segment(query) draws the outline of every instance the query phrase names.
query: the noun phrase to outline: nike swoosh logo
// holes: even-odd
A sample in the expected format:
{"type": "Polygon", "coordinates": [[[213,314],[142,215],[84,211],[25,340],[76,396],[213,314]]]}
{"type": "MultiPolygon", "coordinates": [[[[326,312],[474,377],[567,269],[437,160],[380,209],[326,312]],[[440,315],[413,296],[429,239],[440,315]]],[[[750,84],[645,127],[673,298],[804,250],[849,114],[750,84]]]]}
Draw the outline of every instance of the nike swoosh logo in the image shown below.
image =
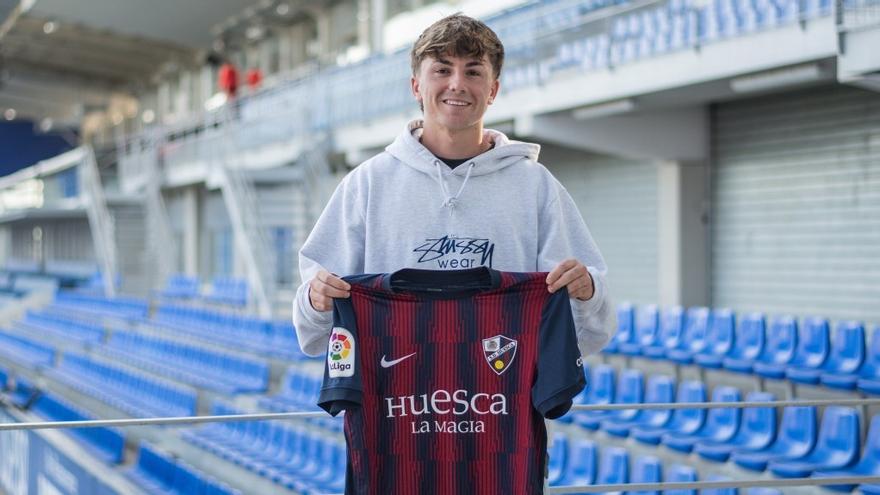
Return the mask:
{"type": "Polygon", "coordinates": [[[380,364],[383,368],[389,368],[415,355],[415,352],[410,354],[394,360],[388,361],[384,354],[381,359],[380,364]]]}

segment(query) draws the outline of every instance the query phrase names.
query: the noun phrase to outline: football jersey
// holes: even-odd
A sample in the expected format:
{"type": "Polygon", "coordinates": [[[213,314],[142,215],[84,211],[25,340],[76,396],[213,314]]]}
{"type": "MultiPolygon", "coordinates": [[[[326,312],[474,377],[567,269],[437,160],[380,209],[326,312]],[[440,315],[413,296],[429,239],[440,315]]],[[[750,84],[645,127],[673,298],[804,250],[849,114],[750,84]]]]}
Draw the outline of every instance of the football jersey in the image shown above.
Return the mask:
{"type": "Polygon", "coordinates": [[[407,269],[390,274],[348,276],[352,297],[334,300],[334,324],[328,349],[319,406],[334,415],[345,409],[344,427],[348,456],[346,494],[441,494],[446,495],[543,494],[547,441],[544,418],[557,418],[569,410],[573,398],[586,386],[567,290],[548,293],[545,273],[509,273],[483,267],[468,270],[434,271],[407,269]]]}

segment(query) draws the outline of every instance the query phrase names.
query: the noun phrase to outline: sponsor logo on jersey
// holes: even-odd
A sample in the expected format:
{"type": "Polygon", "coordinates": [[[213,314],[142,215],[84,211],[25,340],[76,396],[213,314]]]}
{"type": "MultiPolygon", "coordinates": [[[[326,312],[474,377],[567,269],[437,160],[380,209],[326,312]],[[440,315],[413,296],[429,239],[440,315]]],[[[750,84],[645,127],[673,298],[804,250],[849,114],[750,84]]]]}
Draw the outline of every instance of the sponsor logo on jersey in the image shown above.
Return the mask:
{"type": "Polygon", "coordinates": [[[482,351],[487,362],[490,367],[496,374],[500,375],[508,369],[515,358],[517,346],[517,341],[501,335],[499,335],[482,340],[482,351]]]}
{"type": "Polygon", "coordinates": [[[354,372],[355,344],[353,336],[347,329],[340,327],[334,327],[332,331],[328,347],[327,358],[328,373],[330,378],[336,378],[349,377],[353,376],[354,372]]]}
{"type": "Polygon", "coordinates": [[[396,365],[405,360],[415,355],[417,353],[411,353],[411,354],[403,356],[399,358],[391,360],[387,360],[385,355],[383,355],[380,361],[381,368],[389,368],[396,365]]]}

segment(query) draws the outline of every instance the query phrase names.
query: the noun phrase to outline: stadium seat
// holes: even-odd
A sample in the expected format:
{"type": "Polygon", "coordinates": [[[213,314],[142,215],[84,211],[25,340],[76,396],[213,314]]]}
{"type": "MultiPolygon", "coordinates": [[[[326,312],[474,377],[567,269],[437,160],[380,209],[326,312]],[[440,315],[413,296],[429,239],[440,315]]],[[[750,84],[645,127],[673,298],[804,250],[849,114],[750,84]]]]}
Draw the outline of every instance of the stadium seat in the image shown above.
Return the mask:
{"type": "Polygon", "coordinates": [[[621,343],[619,348],[619,352],[626,355],[636,356],[641,354],[643,348],[649,347],[657,344],[658,340],[659,322],[659,312],[656,305],[648,305],[640,307],[636,312],[635,317],[635,335],[633,342],[621,343]]]}
{"type": "Polygon", "coordinates": [[[702,307],[688,308],[686,319],[685,327],[677,347],[669,350],[666,354],[668,359],[679,364],[690,364],[693,360],[694,355],[702,351],[707,346],[707,335],[710,324],[710,312],[708,308],[702,307]]]}
{"type": "Polygon", "coordinates": [[[799,383],[816,384],[820,383],[823,376],[827,379],[826,385],[832,385],[838,388],[854,388],[857,381],[855,373],[863,361],[865,352],[864,329],[860,323],[854,322],[843,322],[838,325],[833,337],[831,346],[828,350],[827,357],[820,366],[813,368],[808,366],[804,367],[790,367],[787,371],[787,377],[791,380],[799,383]]]}
{"type": "MultiPolygon", "coordinates": [[[[644,400],[644,374],[641,370],[633,369],[626,369],[621,373],[618,381],[614,403],[617,404],[641,404],[644,400]]],[[[626,422],[635,418],[640,411],[636,409],[613,410],[606,416],[609,421],[617,421],[626,422]]]]}
{"type": "MultiPolygon", "coordinates": [[[[701,441],[707,441],[719,443],[728,442],[736,435],[739,427],[741,408],[712,408],[706,415],[706,420],[701,428],[689,434],[673,431],[664,434],[661,438],[662,443],[668,448],[687,453],[691,452],[695,444],[701,441]]],[[[713,402],[740,402],[741,398],[739,390],[733,387],[720,386],[715,388],[712,399],[713,402]]]]}
{"type": "Polygon", "coordinates": [[[770,325],[770,329],[766,337],[766,343],[763,351],[757,358],[753,366],[753,372],[762,378],[784,379],[787,366],[792,360],[798,347],[798,330],[797,321],[791,316],[781,316],[773,319],[770,325]]]}
{"type": "Polygon", "coordinates": [[[866,349],[864,326],[859,322],[850,321],[841,323],[838,327],[835,335],[833,348],[820,376],[820,383],[828,387],[847,390],[852,390],[856,388],[859,377],[859,372],[865,361],[866,349]]]}
{"type": "Polygon", "coordinates": [[[713,311],[706,337],[706,344],[702,351],[695,354],[693,359],[695,363],[703,367],[708,368],[717,369],[722,367],[724,358],[730,353],[734,346],[735,338],[735,317],[732,311],[727,309],[722,309],[713,311]]]}
{"type": "Polygon", "coordinates": [[[563,476],[567,469],[567,456],[569,451],[568,436],[560,432],[556,432],[552,437],[549,450],[549,461],[547,467],[547,482],[552,485],[557,483],[563,476]]]}
{"type": "Polygon", "coordinates": [[[551,486],[582,486],[594,484],[597,471],[597,447],[594,441],[587,439],[579,439],[571,441],[567,458],[566,468],[562,476],[554,483],[550,483],[551,486]]]}
{"type": "MultiPolygon", "coordinates": [[[[701,490],[701,495],[738,495],[738,489],[734,487],[728,487],[726,488],[709,488],[701,490]]],[[[730,481],[732,478],[726,476],[718,475],[711,475],[706,478],[706,481],[730,481]]]]}
{"type": "Polygon", "coordinates": [[[872,394],[880,394],[880,325],[876,325],[871,332],[871,342],[866,357],[865,362],[859,372],[860,377],[857,381],[857,389],[861,392],[872,394]]]}
{"type": "Polygon", "coordinates": [[[609,343],[603,348],[603,352],[608,353],[619,353],[621,345],[633,343],[635,338],[634,327],[634,310],[633,305],[626,303],[621,303],[617,308],[617,315],[618,327],[616,332],[609,343]]]}
{"type": "MultiPolygon", "coordinates": [[[[593,368],[591,379],[588,384],[588,389],[587,404],[593,405],[600,404],[612,404],[615,393],[615,369],[607,365],[600,365],[593,368]]],[[[575,423],[585,428],[593,429],[594,430],[598,428],[600,421],[610,415],[610,411],[603,410],[599,411],[581,411],[576,413],[574,418],[575,423]]]]}
{"type": "MultiPolygon", "coordinates": [[[[668,422],[672,415],[672,410],[647,409],[638,411],[629,420],[622,420],[614,415],[601,421],[601,429],[607,434],[618,437],[628,437],[631,428],[636,426],[655,427],[661,427],[668,422]]],[[[675,396],[674,387],[674,382],[670,377],[663,375],[654,375],[648,381],[645,393],[645,403],[668,403],[673,401],[675,396]]]]}
{"type": "MultiPolygon", "coordinates": [[[[621,484],[629,482],[629,453],[625,448],[610,446],[602,448],[597,477],[596,484],[621,484]]],[[[605,492],[609,495],[613,493],[623,493],[621,492],[605,492]]]]}
{"type": "Polygon", "coordinates": [[[831,406],[824,411],[820,432],[814,448],[808,455],[802,458],[787,460],[775,460],[769,462],[768,469],[774,474],[781,477],[807,477],[814,471],[819,469],[832,470],[837,470],[851,466],[856,462],[860,448],[860,427],[859,416],[855,409],[845,407],[831,406]]]}
{"type": "MultiPolygon", "coordinates": [[[[776,420],[776,409],[772,407],[760,408],[750,407],[743,410],[741,424],[736,436],[728,441],[704,440],[698,441],[693,450],[700,456],[711,461],[720,462],[726,462],[733,451],[755,451],[763,449],[770,445],[775,438],[777,425],[776,420]]],[[[746,397],[746,402],[769,402],[774,400],[773,394],[762,392],[752,392],[746,397]]]]}
{"type": "MultiPolygon", "coordinates": [[[[660,428],[653,425],[641,425],[632,428],[630,433],[633,438],[642,443],[656,445],[660,443],[663,436],[666,432],[684,435],[693,434],[701,428],[705,420],[705,409],[677,409],[672,412],[672,419],[660,428]]],[[[700,381],[686,381],[679,384],[676,401],[681,403],[694,402],[700,403],[706,401],[706,388],[704,383],[700,381]]]]}
{"type": "MultiPolygon", "coordinates": [[[[814,472],[812,477],[825,477],[876,476],[880,475],[880,415],[875,415],[871,421],[865,444],[858,463],[847,469],[829,470],[823,468],[814,472]]],[[[844,492],[851,492],[855,487],[855,485],[826,485],[825,487],[832,490],[844,492]]]]}
{"type": "Polygon", "coordinates": [[[868,495],[880,495],[880,484],[859,484],[859,489],[863,494],[868,495]]]}
{"type": "Polygon", "coordinates": [[[780,489],[765,487],[754,487],[746,490],[746,495],[783,495],[783,493],[780,489]]]}
{"type": "Polygon", "coordinates": [[[0,366],[0,392],[6,391],[9,385],[9,380],[10,376],[6,368],[0,366]]]}
{"type": "MultiPolygon", "coordinates": [[[[674,482],[681,483],[696,482],[698,478],[696,469],[692,466],[679,464],[674,464],[666,471],[665,482],[674,482]]],[[[675,489],[671,490],[664,490],[663,495],[697,495],[697,490],[693,489],[675,489]]]]}
{"type": "Polygon", "coordinates": [[[680,345],[685,323],[685,314],[682,306],[674,306],[663,309],[660,319],[660,325],[658,338],[655,344],[645,346],[640,350],[644,356],[656,359],[660,359],[664,358],[669,350],[677,348],[680,345]]]}
{"type": "Polygon", "coordinates": [[[723,366],[726,370],[742,373],[752,373],[754,363],[764,350],[765,340],[765,319],[763,313],[752,313],[742,318],[738,327],[735,340],[735,345],[728,356],[723,359],[723,366]]]}
{"type": "MultiPolygon", "coordinates": [[[[660,483],[662,479],[663,463],[657,456],[649,455],[637,457],[634,464],[630,481],[632,483],[660,483]]],[[[660,495],[660,490],[644,490],[635,492],[626,492],[627,494],[650,495],[660,495]]]]}
{"type": "Polygon", "coordinates": [[[778,460],[793,460],[803,458],[812,450],[816,442],[817,423],[815,407],[793,406],[795,407],[785,407],[776,440],[766,448],[757,451],[738,449],[731,454],[730,459],[739,466],[755,471],[762,471],[766,469],[768,462],[778,460]]]}
{"type": "Polygon", "coordinates": [[[791,380],[802,383],[813,384],[819,383],[820,369],[827,359],[830,349],[829,327],[826,319],[813,317],[807,320],[802,327],[795,356],[786,368],[786,377],[791,380]]]}

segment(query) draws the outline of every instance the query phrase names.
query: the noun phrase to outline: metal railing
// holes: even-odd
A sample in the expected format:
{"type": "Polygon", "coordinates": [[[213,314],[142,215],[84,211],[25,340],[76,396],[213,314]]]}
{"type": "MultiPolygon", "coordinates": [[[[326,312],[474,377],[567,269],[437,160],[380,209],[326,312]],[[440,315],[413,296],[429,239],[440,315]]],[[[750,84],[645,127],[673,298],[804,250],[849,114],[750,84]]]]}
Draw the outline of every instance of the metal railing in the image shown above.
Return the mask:
{"type": "Polygon", "coordinates": [[[79,181],[82,186],[81,195],[86,206],[95,252],[101,268],[105,295],[112,298],[115,294],[115,284],[117,269],[117,258],[114,220],[108,209],[94,151],[90,146],[86,146],[83,160],[79,166],[79,181]]]}

